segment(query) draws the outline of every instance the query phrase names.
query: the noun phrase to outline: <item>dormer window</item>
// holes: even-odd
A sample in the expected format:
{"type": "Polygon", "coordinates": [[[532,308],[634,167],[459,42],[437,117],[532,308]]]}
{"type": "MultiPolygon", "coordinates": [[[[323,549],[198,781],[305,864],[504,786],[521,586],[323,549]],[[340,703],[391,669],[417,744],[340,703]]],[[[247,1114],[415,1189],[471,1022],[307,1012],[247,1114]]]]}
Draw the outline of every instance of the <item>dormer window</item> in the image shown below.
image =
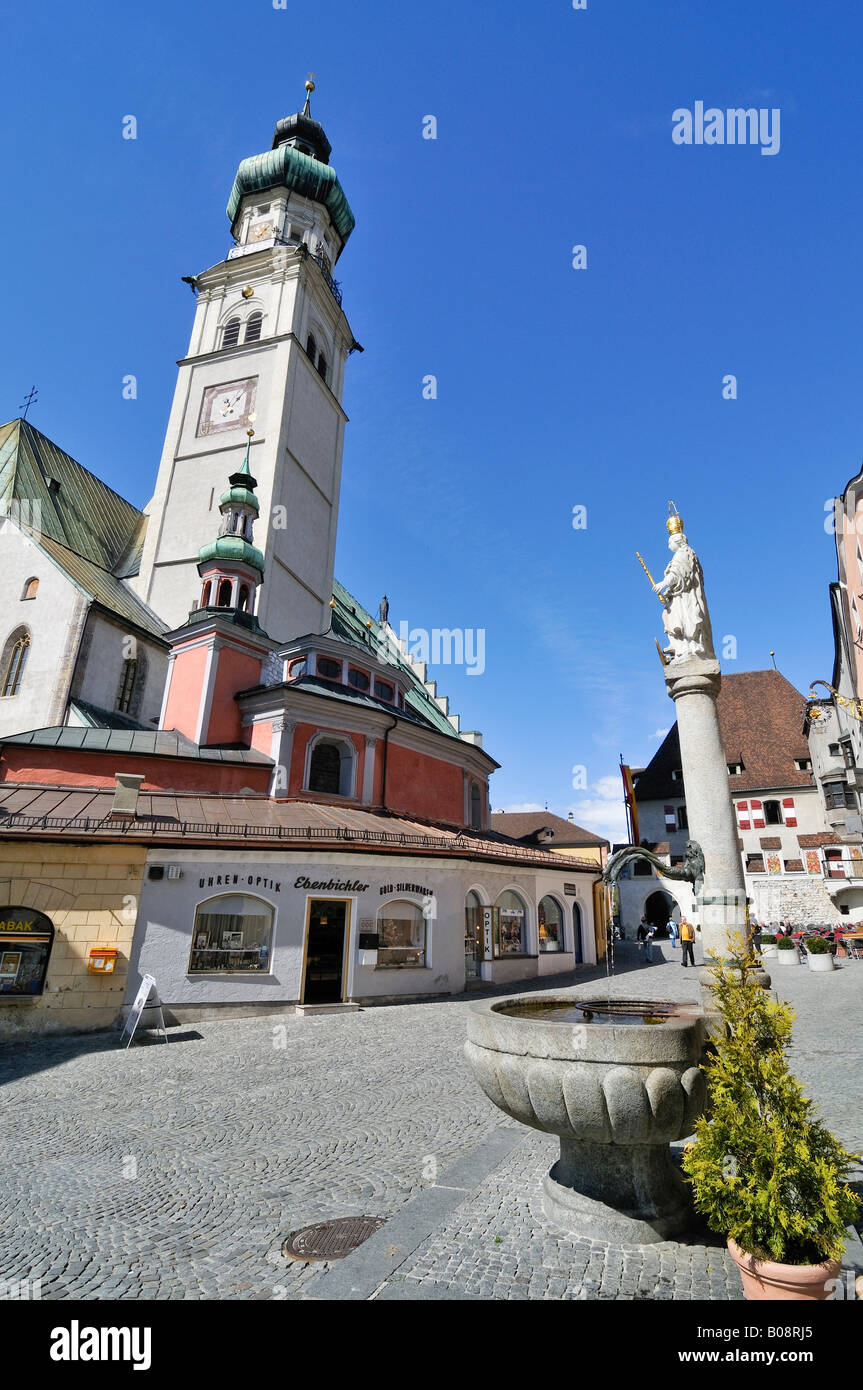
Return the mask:
{"type": "Polygon", "coordinates": [[[234,318],[229,321],[224,328],[222,342],[222,348],[228,348],[238,345],[241,324],[239,318],[234,318]]]}
{"type": "Polygon", "coordinates": [[[799,771],[804,772],[808,772],[812,770],[812,766],[811,759],[805,758],[798,759],[795,759],[795,768],[799,771]]]}
{"type": "Polygon", "coordinates": [[[671,779],[675,781],[683,779],[682,769],[678,768],[672,770],[671,775],[671,779]]]}
{"type": "Polygon", "coordinates": [[[729,776],[734,776],[741,775],[744,770],[744,765],[742,761],[729,763],[727,765],[729,776]]]}

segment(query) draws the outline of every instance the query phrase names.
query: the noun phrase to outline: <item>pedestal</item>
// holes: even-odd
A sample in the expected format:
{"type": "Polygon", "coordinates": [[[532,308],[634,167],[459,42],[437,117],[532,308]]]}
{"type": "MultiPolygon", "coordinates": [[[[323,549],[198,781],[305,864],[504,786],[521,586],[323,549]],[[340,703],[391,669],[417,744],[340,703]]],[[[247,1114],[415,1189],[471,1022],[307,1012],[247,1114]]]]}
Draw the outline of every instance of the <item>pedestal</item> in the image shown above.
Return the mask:
{"type": "Polygon", "coordinates": [[[705,858],[705,878],[697,900],[705,958],[730,955],[729,934],[746,934],[746,891],[738,840],[738,830],[729,792],[726,753],[722,744],[716,706],[721,680],[719,663],[716,659],[693,658],[669,663],[664,670],[668,694],[675,701],[690,839],[699,843],[705,858]]]}

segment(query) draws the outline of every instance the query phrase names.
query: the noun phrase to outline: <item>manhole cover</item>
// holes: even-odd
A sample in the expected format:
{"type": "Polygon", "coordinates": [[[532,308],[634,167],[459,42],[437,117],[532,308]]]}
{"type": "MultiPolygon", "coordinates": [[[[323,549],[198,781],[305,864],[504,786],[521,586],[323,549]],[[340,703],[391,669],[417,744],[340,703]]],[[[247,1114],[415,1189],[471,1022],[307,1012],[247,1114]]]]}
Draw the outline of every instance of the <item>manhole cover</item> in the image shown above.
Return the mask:
{"type": "Polygon", "coordinates": [[[290,1233],[283,1242],[282,1253],[286,1257],[302,1261],[329,1261],[342,1259],[359,1246],[383,1225],[386,1218],[361,1216],[342,1218],[313,1224],[290,1233]]]}

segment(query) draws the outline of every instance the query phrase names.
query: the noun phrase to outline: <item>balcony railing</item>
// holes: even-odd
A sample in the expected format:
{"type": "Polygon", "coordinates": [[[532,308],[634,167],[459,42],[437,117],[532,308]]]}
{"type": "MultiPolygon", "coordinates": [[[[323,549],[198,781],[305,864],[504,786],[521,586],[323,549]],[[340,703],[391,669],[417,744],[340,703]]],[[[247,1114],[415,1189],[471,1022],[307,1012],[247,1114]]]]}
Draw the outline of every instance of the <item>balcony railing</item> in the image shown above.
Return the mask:
{"type": "Polygon", "coordinates": [[[320,256],[312,255],[312,259],[317,263],[320,268],[325,281],[339,306],[341,307],[342,303],[342,292],[339,282],[334,279],[320,256]]]}

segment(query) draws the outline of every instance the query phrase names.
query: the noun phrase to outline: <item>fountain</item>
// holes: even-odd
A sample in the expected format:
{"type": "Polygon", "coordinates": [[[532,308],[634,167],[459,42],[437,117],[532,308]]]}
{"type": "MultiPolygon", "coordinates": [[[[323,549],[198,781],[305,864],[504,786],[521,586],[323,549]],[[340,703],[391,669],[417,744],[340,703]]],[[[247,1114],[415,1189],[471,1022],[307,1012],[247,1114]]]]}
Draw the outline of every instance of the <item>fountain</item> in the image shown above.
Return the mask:
{"type": "Polygon", "coordinates": [[[625,1243],[649,1243],[671,1238],[685,1230],[691,1215],[687,1191],[669,1150],[669,1143],[689,1135],[704,1106],[704,1080],[698,1064],[703,1050],[704,1022],[696,1006],[659,1001],[575,999],[544,996],[533,1000],[484,1001],[469,1010],[466,1056],[483,1091],[505,1113],[524,1124],[560,1137],[560,1157],[543,1180],[544,1213],[554,1224],[588,1238],[625,1243]]]}
{"type": "MultiPolygon", "coordinates": [[[[688,1192],[668,1145],[691,1134],[705,1104],[705,1084],[699,1065],[709,1028],[716,1025],[713,1004],[707,1017],[697,1004],[611,998],[610,982],[606,1000],[547,997],[475,1004],[468,1015],[467,1059],[485,1094],[511,1118],[560,1138],[560,1157],[544,1179],[543,1209],[550,1220],[583,1236],[624,1243],[656,1242],[680,1234],[692,1220],[688,1192]]],[[[675,701],[689,823],[693,834],[682,865],[670,867],[641,846],[627,846],[609,859],[602,878],[612,886],[629,860],[646,859],[665,877],[690,880],[696,896],[706,955],[729,956],[728,934],[747,930],[746,895],[716,706],[720,682],[700,563],[683,532],[683,523],[672,502],[667,523],[671,559],[659,584],[640,560],[662,605],[667,644],[660,652],[668,695],[675,701]]],[[[700,976],[710,1002],[712,977],[707,969],[700,976]]]]}

